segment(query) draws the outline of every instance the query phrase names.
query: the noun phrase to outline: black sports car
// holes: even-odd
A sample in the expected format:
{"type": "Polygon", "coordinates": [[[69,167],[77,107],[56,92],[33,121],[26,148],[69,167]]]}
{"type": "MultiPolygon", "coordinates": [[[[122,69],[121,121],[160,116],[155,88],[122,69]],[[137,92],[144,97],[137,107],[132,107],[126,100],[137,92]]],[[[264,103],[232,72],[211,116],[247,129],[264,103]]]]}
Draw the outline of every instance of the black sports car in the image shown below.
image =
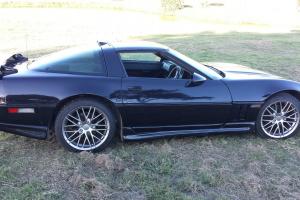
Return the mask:
{"type": "Polygon", "coordinates": [[[0,129],[4,131],[40,139],[44,139],[55,136],[62,145],[71,151],[95,151],[100,150],[107,146],[116,134],[120,135],[121,140],[135,140],[166,137],[168,136],[203,135],[215,133],[256,131],[261,136],[272,138],[286,138],[295,134],[299,127],[299,114],[300,84],[296,82],[243,66],[225,63],[205,63],[201,64],[168,47],[153,43],[146,42],[118,43],[111,44],[99,41],[95,46],[66,50],[30,61],[20,55],[16,55],[1,67],[0,94],[0,129]],[[15,66],[20,60],[24,63],[15,66]]]}

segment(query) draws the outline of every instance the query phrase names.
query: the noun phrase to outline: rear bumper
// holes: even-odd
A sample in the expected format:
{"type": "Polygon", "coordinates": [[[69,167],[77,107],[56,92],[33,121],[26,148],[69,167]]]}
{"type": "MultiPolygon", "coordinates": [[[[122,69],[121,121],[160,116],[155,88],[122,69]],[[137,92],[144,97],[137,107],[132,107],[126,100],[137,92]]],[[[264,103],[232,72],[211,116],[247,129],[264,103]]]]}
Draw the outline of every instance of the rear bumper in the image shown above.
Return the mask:
{"type": "Polygon", "coordinates": [[[23,125],[19,125],[4,123],[0,123],[0,130],[6,132],[15,134],[28,137],[39,139],[46,139],[48,134],[48,127],[40,126],[33,126],[23,125]]]}

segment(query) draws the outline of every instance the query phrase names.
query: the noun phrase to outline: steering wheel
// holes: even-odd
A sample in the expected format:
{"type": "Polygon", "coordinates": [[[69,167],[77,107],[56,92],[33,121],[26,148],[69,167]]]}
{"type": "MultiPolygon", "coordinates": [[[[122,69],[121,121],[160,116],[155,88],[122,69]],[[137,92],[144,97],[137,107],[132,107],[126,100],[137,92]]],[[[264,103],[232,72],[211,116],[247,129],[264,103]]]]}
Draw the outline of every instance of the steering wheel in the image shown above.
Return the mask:
{"type": "Polygon", "coordinates": [[[181,79],[184,73],[183,69],[181,67],[177,66],[173,68],[172,68],[167,77],[167,78],[174,79],[181,79]]]}

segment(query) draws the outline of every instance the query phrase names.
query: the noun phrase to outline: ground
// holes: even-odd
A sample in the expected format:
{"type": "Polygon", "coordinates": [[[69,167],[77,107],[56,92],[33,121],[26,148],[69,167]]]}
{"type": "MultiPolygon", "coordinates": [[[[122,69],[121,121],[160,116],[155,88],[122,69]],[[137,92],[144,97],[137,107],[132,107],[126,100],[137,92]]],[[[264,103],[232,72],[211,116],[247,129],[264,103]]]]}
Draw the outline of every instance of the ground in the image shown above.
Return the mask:
{"type": "MultiPolygon", "coordinates": [[[[130,142],[122,143],[117,140],[105,151],[95,154],[85,152],[78,154],[69,152],[62,148],[55,140],[47,141],[42,141],[0,132],[0,199],[142,199],[280,199],[300,199],[300,133],[292,138],[284,140],[263,139],[252,133],[247,134],[221,135],[202,137],[171,138],[144,142],[130,142]]],[[[243,64],[288,78],[300,81],[300,33],[270,34],[230,32],[221,34],[210,32],[201,33],[166,35],[138,36],[140,38],[165,44],[200,61],[219,61],[243,64]]],[[[28,52],[30,56],[34,57],[65,47],[60,44],[37,48],[28,52]]],[[[2,27],[1,34],[5,33],[4,38],[17,38],[21,33],[23,29],[13,28],[7,30],[2,27]]],[[[16,46],[9,47],[9,43],[1,38],[1,48],[2,52],[15,50],[16,46]]],[[[47,44],[55,43],[55,38],[48,37],[47,44]]],[[[45,38],[49,33],[45,31],[40,38],[45,38]]],[[[38,41],[43,44],[43,39],[38,41]]]]}

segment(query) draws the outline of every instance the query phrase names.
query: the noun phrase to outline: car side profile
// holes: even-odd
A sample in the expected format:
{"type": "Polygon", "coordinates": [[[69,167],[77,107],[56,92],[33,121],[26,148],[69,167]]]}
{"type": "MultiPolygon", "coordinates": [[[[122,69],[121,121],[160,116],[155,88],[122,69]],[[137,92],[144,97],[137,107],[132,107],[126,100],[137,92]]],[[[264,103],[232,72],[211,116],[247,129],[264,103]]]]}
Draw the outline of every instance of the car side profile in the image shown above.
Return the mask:
{"type": "Polygon", "coordinates": [[[256,131],[260,136],[269,138],[280,139],[291,137],[299,131],[300,91],[300,83],[282,78],[271,74],[240,65],[225,63],[200,63],[170,48],[156,43],[146,42],[114,43],[99,42],[90,47],[74,48],[58,52],[33,60],[24,59],[22,64],[14,66],[3,65],[1,69],[0,92],[0,130],[7,132],[39,139],[46,139],[55,136],[64,147],[72,151],[100,151],[109,145],[113,138],[117,135],[123,140],[138,140],[159,138],[173,136],[203,135],[219,133],[246,132],[256,131]]]}

